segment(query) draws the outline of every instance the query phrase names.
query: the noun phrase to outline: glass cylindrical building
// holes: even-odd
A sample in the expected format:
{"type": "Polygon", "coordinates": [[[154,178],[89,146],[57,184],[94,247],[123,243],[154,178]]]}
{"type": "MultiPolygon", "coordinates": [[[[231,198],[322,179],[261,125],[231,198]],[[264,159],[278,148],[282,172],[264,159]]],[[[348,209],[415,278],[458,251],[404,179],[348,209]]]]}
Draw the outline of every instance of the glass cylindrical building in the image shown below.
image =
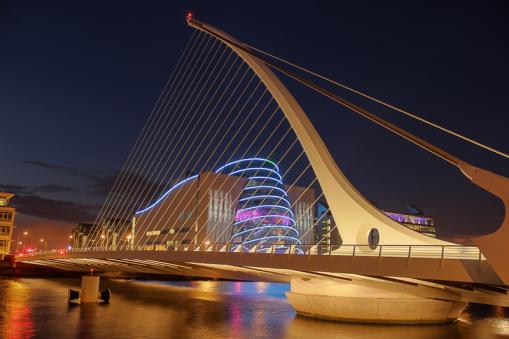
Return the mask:
{"type": "Polygon", "coordinates": [[[215,172],[231,175],[242,176],[248,179],[240,195],[236,210],[229,250],[234,251],[249,251],[282,253],[291,248],[300,253],[300,242],[293,211],[277,164],[267,159],[259,158],[251,158],[232,162],[220,168],[215,172]]]}

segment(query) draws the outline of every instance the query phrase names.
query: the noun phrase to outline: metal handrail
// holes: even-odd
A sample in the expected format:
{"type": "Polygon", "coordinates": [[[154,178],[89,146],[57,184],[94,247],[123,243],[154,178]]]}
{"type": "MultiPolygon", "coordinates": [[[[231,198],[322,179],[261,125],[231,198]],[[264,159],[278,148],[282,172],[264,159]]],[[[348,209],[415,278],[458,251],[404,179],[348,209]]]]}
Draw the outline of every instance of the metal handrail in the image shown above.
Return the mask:
{"type": "MultiPolygon", "coordinates": [[[[404,245],[382,244],[375,246],[367,244],[318,245],[314,244],[300,245],[299,252],[295,247],[291,246],[283,252],[277,252],[276,245],[266,249],[265,253],[258,250],[259,245],[255,245],[249,252],[239,252],[249,254],[269,254],[273,255],[286,254],[284,255],[328,256],[337,255],[355,257],[377,257],[380,259],[385,257],[418,258],[453,259],[476,260],[481,261],[486,259],[479,249],[474,246],[450,245],[404,245]]],[[[212,245],[201,246],[197,244],[183,244],[177,245],[167,248],[160,245],[121,245],[101,246],[86,248],[75,248],[68,250],[63,254],[56,250],[41,251],[30,254],[24,254],[25,257],[41,257],[53,256],[58,257],[65,256],[66,253],[75,254],[101,251],[173,251],[178,252],[182,251],[191,252],[232,252],[227,250],[231,243],[217,243],[212,245]]]]}

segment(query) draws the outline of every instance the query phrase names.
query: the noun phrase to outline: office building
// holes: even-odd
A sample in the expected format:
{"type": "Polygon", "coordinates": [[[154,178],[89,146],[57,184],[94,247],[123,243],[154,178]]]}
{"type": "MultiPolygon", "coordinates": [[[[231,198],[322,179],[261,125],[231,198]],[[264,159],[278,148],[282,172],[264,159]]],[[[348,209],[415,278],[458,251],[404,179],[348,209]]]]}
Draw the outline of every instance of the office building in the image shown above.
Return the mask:
{"type": "Polygon", "coordinates": [[[413,230],[428,236],[436,238],[436,221],[434,218],[428,217],[422,215],[402,214],[404,213],[387,212],[383,212],[390,218],[413,230]]]}
{"type": "Polygon", "coordinates": [[[11,253],[12,238],[14,226],[15,218],[15,208],[10,205],[10,199],[15,196],[13,194],[4,192],[0,192],[0,255],[2,256],[11,253]]]}
{"type": "Polygon", "coordinates": [[[317,251],[320,253],[331,251],[338,248],[342,244],[342,240],[340,236],[339,231],[336,227],[334,219],[326,203],[322,202],[317,202],[316,207],[316,219],[314,225],[313,232],[313,236],[314,244],[317,245],[317,251]]]}

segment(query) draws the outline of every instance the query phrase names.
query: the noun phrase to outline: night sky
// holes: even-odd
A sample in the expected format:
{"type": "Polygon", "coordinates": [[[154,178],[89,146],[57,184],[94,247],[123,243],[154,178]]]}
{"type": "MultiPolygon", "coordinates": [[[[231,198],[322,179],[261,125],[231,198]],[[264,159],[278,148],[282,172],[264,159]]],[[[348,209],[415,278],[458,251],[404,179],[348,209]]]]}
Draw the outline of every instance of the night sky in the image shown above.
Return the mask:
{"type": "MultiPolygon", "coordinates": [[[[507,96],[509,92],[509,3],[505,1],[464,2],[376,2],[220,1],[0,1],[0,112],[2,119],[2,153],[0,169],[0,188],[16,194],[18,231],[28,230],[34,239],[47,238],[51,247],[63,247],[75,222],[93,220],[111,184],[116,171],[120,169],[192,31],[183,20],[187,11],[192,10],[196,18],[219,27],[243,41],[309,68],[436,122],[503,151],[509,152],[507,96]]],[[[339,165],[356,187],[380,208],[405,212],[410,202],[438,219],[438,235],[448,238],[494,230],[501,221],[504,211],[498,200],[470,183],[456,168],[362,118],[335,105],[289,80],[284,80],[318,129],[339,165]]],[[[509,161],[389,111],[337,91],[349,98],[471,163],[509,177],[509,161]]]]}

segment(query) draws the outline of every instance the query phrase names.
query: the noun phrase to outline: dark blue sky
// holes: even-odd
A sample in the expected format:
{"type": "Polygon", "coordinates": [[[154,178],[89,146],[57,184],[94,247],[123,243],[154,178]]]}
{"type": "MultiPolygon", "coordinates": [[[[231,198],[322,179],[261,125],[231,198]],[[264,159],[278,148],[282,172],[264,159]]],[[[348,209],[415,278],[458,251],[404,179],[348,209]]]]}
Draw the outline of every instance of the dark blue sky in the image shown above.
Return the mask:
{"type": "MultiPolygon", "coordinates": [[[[191,32],[183,18],[189,9],[201,20],[220,27],[241,40],[329,76],[504,151],[509,151],[507,98],[509,73],[508,60],[509,5],[505,1],[396,3],[263,1],[256,2],[162,1],[0,1],[0,112],[3,123],[0,186],[17,194],[18,227],[31,230],[34,235],[51,238],[55,246],[60,246],[74,222],[89,219],[104,197],[104,188],[127,155],[191,32]]],[[[469,183],[458,170],[363,119],[334,105],[291,82],[287,83],[323,136],[340,166],[360,191],[382,208],[404,211],[407,203],[413,203],[439,219],[439,233],[448,235],[493,229],[501,219],[504,210],[497,200],[469,183]]],[[[365,106],[473,164],[509,176],[508,161],[375,106],[365,106]]]]}

